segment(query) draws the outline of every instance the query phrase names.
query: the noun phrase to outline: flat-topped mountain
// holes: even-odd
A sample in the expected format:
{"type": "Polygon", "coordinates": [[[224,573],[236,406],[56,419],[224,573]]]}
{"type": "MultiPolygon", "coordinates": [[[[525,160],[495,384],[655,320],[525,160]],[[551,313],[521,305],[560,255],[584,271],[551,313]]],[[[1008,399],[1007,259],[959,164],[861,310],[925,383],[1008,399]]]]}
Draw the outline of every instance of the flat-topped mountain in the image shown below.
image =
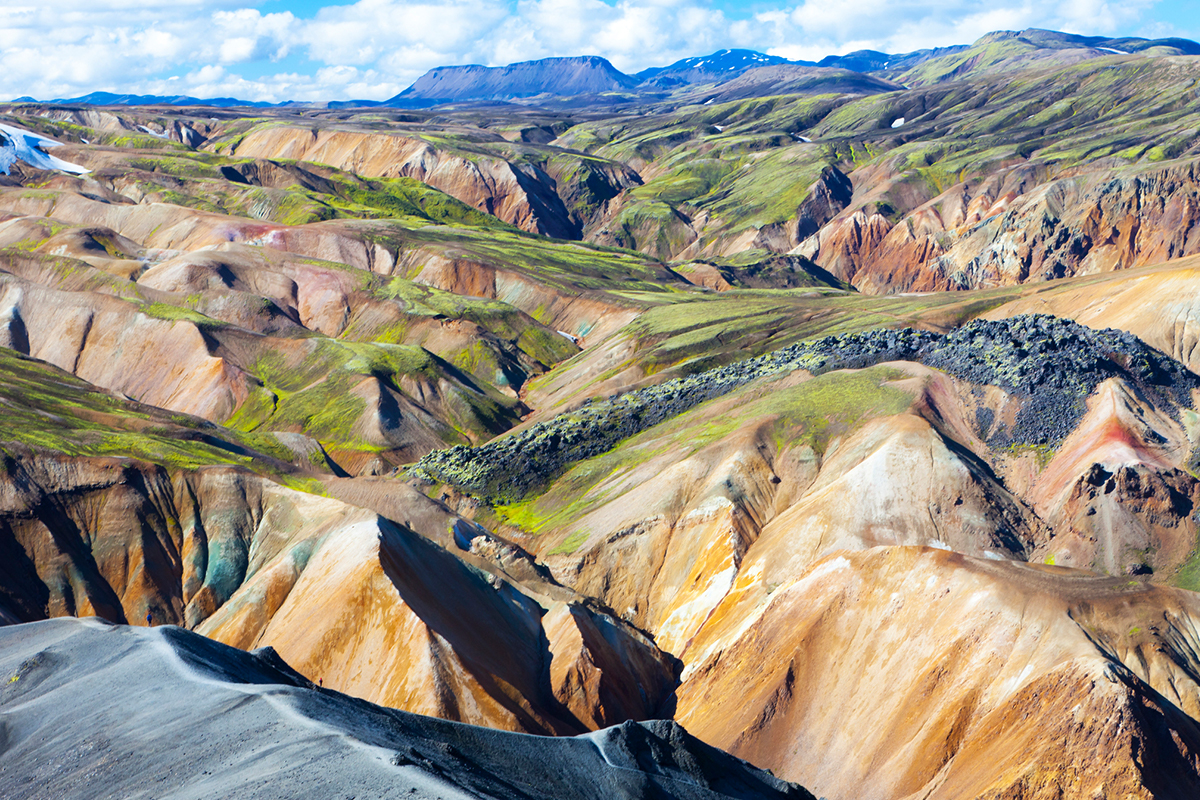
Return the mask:
{"type": "Polygon", "coordinates": [[[637,85],[637,80],[619,71],[607,60],[597,55],[559,58],[549,58],[517,63],[501,67],[474,65],[439,67],[429,71],[403,92],[386,101],[383,105],[418,107],[458,101],[502,100],[531,97],[544,94],[569,96],[628,90],[637,85]]]}

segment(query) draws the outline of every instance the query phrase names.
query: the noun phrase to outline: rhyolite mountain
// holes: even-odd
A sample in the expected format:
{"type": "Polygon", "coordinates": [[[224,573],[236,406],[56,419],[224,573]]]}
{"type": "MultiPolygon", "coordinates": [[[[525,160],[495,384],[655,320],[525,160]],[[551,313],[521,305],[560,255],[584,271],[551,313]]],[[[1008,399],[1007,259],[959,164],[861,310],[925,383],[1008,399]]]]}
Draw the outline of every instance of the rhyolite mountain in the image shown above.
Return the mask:
{"type": "Polygon", "coordinates": [[[1187,43],[1140,45],[1029,31],[992,33],[969,45],[855,65],[748,64],[726,80],[405,109],[259,109],[13,104],[0,107],[10,142],[0,183],[0,530],[0,794],[77,795],[95,774],[116,794],[146,786],[114,753],[142,750],[180,795],[269,794],[262,773],[299,792],[511,796],[797,793],[704,747],[716,747],[826,798],[1195,798],[1200,787],[1200,152],[1195,91],[1200,62],[1187,43]],[[530,747],[553,775],[520,785],[530,747]],[[147,675],[145,698],[126,690],[130,673],[147,675]],[[195,746],[166,749],[162,729],[195,746]]]}

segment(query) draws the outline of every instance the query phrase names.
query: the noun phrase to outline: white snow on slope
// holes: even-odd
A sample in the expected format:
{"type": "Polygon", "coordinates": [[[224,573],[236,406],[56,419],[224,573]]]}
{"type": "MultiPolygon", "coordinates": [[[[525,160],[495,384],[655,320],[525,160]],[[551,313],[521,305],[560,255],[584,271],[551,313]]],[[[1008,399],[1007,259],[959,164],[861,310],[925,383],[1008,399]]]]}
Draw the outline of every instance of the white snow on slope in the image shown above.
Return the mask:
{"type": "Polygon", "coordinates": [[[89,169],[64,161],[46,153],[45,150],[59,146],[61,143],[32,132],[6,125],[0,123],[0,170],[7,176],[17,159],[39,169],[56,170],[77,174],[90,173],[89,169]]]}
{"type": "Polygon", "coordinates": [[[1117,49],[1104,47],[1099,47],[1095,49],[1097,49],[1108,52],[1116,54],[1128,54],[1128,51],[1125,51],[1117,49]]]}
{"type": "Polygon", "coordinates": [[[900,117],[891,123],[891,128],[898,128],[904,125],[906,121],[904,117],[900,117]]]}

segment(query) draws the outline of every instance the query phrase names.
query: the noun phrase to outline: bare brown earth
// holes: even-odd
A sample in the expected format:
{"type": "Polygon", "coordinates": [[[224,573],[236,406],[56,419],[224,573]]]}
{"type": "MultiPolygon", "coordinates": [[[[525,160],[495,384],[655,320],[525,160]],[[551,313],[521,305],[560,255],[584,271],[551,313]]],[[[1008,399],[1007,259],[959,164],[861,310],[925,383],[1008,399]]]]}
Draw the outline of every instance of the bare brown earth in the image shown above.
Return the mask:
{"type": "Polygon", "coordinates": [[[1196,602],[1192,593],[1151,588],[1136,580],[1098,579],[1085,574],[988,561],[930,549],[876,548],[831,556],[776,589],[767,603],[725,644],[687,671],[678,695],[678,719],[700,737],[789,776],[803,777],[818,795],[884,798],[917,797],[1185,797],[1198,791],[1195,770],[1200,731],[1187,711],[1197,705],[1196,602]]]}
{"type": "Polygon", "coordinates": [[[1200,236],[1195,234],[1197,199],[1196,164],[1189,162],[1142,167],[1117,173],[1090,172],[1041,183],[1036,172],[1017,165],[978,183],[959,183],[911,213],[897,225],[860,207],[847,210],[816,235],[795,249],[866,292],[927,291],[992,287],[1142,266],[1200,253],[1200,236]]]}
{"type": "Polygon", "coordinates": [[[1192,593],[1155,588],[1130,572],[1176,575],[1195,548],[1197,481],[1185,470],[1192,443],[1178,422],[1136,398],[1115,380],[1100,386],[1078,428],[1047,462],[1035,452],[996,452],[982,443],[975,407],[987,407],[1001,420],[1015,401],[992,389],[982,393],[921,369],[899,365],[781,382],[715,402],[628,441],[610,456],[577,466],[531,503],[499,509],[501,521],[538,534],[524,541],[565,581],[619,609],[685,664],[674,713],[690,732],[830,797],[863,796],[867,776],[888,775],[867,797],[1060,796],[1187,796],[1196,790],[1198,674],[1191,655],[1196,611],[1192,593]],[[813,427],[828,402],[851,404],[828,428],[813,427]],[[1024,561],[1084,567],[1095,572],[1022,565],[1024,561]]]}

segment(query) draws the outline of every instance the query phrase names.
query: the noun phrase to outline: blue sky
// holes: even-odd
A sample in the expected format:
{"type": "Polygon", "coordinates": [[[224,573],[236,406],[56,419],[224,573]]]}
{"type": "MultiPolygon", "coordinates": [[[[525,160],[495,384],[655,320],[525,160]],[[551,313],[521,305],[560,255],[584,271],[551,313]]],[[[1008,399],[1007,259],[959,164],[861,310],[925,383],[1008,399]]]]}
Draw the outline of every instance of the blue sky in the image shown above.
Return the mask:
{"type": "Polygon", "coordinates": [[[315,0],[9,0],[0,21],[0,99],[26,95],[47,99],[100,90],[157,94],[230,95],[252,100],[382,99],[397,93],[430,67],[446,64],[473,63],[498,64],[557,55],[596,54],[609,58],[620,70],[633,71],[728,47],[744,47],[804,60],[864,48],[896,52],[970,42],[991,30],[1042,27],[1098,35],[1183,36],[1200,40],[1200,0],[675,0],[360,0],[332,3],[315,0]]]}

